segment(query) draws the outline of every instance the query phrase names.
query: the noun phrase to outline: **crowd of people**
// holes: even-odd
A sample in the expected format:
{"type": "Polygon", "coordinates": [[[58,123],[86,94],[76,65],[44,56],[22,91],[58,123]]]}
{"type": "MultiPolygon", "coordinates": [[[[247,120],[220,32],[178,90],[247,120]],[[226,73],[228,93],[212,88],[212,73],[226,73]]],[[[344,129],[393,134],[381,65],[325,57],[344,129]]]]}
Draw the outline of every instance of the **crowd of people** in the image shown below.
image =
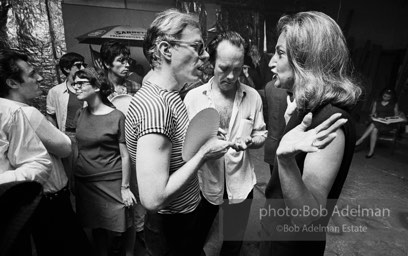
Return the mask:
{"type": "MultiPolygon", "coordinates": [[[[5,255],[31,255],[30,237],[32,235],[37,255],[133,255],[135,244],[142,245],[146,255],[167,255],[184,256],[205,255],[203,248],[214,219],[221,208],[223,212],[223,241],[220,255],[239,255],[247,227],[256,181],[256,170],[249,150],[264,147],[266,163],[270,164],[271,176],[265,194],[265,207],[275,209],[324,208],[331,212],[339,197],[350,166],[356,142],[355,128],[350,112],[360,97],[361,90],[351,76],[349,54],[342,31],[333,19],[321,12],[304,12],[281,17],[277,25],[278,38],[274,54],[268,65],[274,78],[265,85],[251,77],[252,70],[259,73],[261,58],[255,46],[247,53],[246,41],[235,31],[223,31],[205,45],[197,16],[170,9],[158,14],[148,29],[143,45],[143,52],[151,68],[141,84],[129,78],[129,49],[118,41],[107,41],[100,48],[103,70],[87,67],[81,54],[67,53],[60,58],[59,66],[66,77],[64,82],[50,89],[47,96],[47,110],[45,116],[29,104],[42,93],[38,87],[43,78],[30,63],[27,56],[14,50],[0,49],[0,186],[14,182],[34,181],[43,185],[43,195],[31,221],[32,227],[23,230],[5,255]],[[205,108],[214,108],[219,114],[220,122],[217,136],[205,142],[189,161],[182,158],[183,145],[189,122],[198,113],[205,108]],[[110,101],[119,95],[132,95],[127,113],[121,113],[110,101]],[[197,83],[210,63],[213,77],[197,83]]],[[[259,255],[324,255],[325,232],[283,234],[276,232],[276,225],[328,225],[329,214],[322,216],[286,216],[279,218],[272,216],[262,219],[262,241],[259,255]]],[[[389,109],[387,93],[372,113],[377,113],[381,107],[389,109]]],[[[378,129],[370,126],[366,136],[378,129]]],[[[361,143],[365,135],[357,143],[361,143]]]]}

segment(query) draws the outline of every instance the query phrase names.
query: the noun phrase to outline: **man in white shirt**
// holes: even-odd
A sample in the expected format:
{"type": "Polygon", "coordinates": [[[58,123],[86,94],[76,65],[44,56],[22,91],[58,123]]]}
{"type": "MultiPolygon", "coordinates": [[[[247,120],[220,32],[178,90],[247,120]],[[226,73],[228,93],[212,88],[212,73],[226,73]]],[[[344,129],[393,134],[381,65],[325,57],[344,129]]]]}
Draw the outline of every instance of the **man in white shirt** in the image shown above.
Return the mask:
{"type": "MultiPolygon", "coordinates": [[[[2,49],[0,51],[0,186],[3,188],[9,186],[16,181],[35,181],[41,184],[46,183],[49,177],[51,169],[51,163],[50,158],[45,148],[35,133],[23,111],[20,105],[13,101],[4,98],[8,93],[11,87],[23,82],[20,76],[20,71],[16,62],[21,58],[19,54],[2,49]]],[[[30,230],[20,230],[18,234],[17,243],[11,250],[15,255],[31,253],[30,239],[29,234],[30,230]]],[[[34,195],[26,195],[29,198],[34,195]]],[[[24,201],[26,198],[20,198],[24,201]]],[[[28,203],[24,202],[24,206],[28,203]]],[[[13,202],[18,205],[18,202],[13,202]]]]}
{"type": "Polygon", "coordinates": [[[72,154],[66,158],[62,159],[65,170],[69,178],[71,184],[71,188],[73,188],[73,170],[75,166],[75,160],[77,156],[77,149],[75,135],[76,126],[74,121],[77,110],[83,106],[83,103],[76,98],[76,91],[73,86],[74,82],[73,77],[78,70],[81,70],[87,66],[84,62],[84,57],[77,53],[71,52],[66,54],[65,54],[60,58],[59,65],[60,69],[66,77],[66,80],[62,83],[55,86],[49,90],[46,101],[47,113],[46,118],[61,131],[66,133],[72,141],[72,154]]]}
{"type": "Polygon", "coordinates": [[[210,61],[214,67],[214,77],[207,83],[190,91],[184,99],[190,120],[201,110],[205,108],[214,108],[220,113],[220,128],[227,141],[234,142],[236,146],[230,148],[224,156],[215,160],[210,160],[203,164],[198,173],[201,189],[204,199],[206,212],[202,221],[207,227],[207,233],[220,206],[223,208],[224,214],[223,223],[224,229],[224,241],[219,255],[239,255],[249,215],[253,193],[253,188],[256,183],[254,168],[248,148],[260,148],[265,140],[267,133],[263,116],[262,103],[260,96],[256,90],[237,81],[242,70],[244,59],[244,40],[237,32],[223,32],[211,41],[208,47],[208,51],[210,55],[210,61]]]}
{"type": "Polygon", "coordinates": [[[38,256],[53,255],[57,250],[59,255],[87,255],[91,251],[84,232],[77,221],[71,205],[69,189],[67,185],[68,179],[65,173],[60,157],[66,157],[71,154],[71,142],[68,136],[59,130],[48,121],[43,114],[35,108],[28,105],[32,100],[42,94],[39,84],[43,79],[38,73],[27,61],[27,56],[12,51],[8,51],[8,56],[12,56],[13,61],[13,70],[19,70],[17,74],[6,79],[7,91],[3,96],[13,104],[19,106],[26,116],[30,125],[40,140],[38,145],[44,145],[51,158],[51,172],[47,181],[43,183],[43,188],[44,194],[37,209],[33,219],[33,236],[36,246],[38,256]]]}
{"type": "Polygon", "coordinates": [[[76,92],[73,86],[74,82],[73,77],[78,70],[81,70],[87,66],[84,62],[84,57],[79,54],[72,52],[65,54],[60,58],[59,65],[60,69],[66,77],[66,80],[62,83],[55,86],[49,90],[47,97],[47,119],[51,122],[63,132],[75,132],[75,126],[73,123],[73,118],[75,115],[77,110],[82,107],[82,103],[76,97],[76,92]]]}
{"type": "MultiPolygon", "coordinates": [[[[33,130],[20,106],[13,101],[8,100],[4,98],[8,93],[11,88],[24,83],[20,76],[20,70],[17,65],[17,61],[22,58],[19,54],[2,49],[0,52],[0,184],[16,181],[24,181],[29,180],[36,181],[42,184],[46,183],[50,174],[51,161],[47,151],[33,130]]],[[[30,80],[32,76],[37,76],[37,74],[30,74],[30,80]]],[[[31,90],[27,87],[26,90],[31,90]]]]}

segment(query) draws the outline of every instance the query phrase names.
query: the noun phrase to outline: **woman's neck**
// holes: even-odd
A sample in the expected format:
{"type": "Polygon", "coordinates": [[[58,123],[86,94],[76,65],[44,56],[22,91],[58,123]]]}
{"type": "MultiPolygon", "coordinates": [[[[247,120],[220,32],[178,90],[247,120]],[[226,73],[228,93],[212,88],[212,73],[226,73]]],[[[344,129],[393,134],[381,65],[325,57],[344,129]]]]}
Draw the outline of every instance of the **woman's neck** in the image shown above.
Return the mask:
{"type": "Polygon", "coordinates": [[[96,96],[94,97],[85,101],[87,101],[88,108],[92,114],[104,114],[106,111],[106,107],[108,107],[102,101],[100,97],[101,96],[96,96]]]}

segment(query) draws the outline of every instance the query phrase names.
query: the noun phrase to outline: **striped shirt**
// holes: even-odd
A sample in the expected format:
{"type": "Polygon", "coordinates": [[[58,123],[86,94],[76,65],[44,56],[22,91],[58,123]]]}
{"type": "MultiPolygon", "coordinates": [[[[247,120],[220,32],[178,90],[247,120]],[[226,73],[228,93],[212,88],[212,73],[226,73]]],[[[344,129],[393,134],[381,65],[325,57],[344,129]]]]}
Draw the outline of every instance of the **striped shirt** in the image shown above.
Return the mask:
{"type": "MultiPolygon", "coordinates": [[[[178,92],[173,92],[165,90],[147,81],[135,95],[131,102],[127,113],[125,126],[126,142],[133,166],[135,164],[138,139],[145,135],[154,133],[166,136],[172,142],[172,148],[170,161],[169,176],[180,168],[186,163],[182,159],[182,148],[189,120],[186,108],[178,92]]],[[[199,186],[197,176],[194,176],[186,185],[178,196],[172,202],[159,212],[163,214],[189,213],[196,209],[201,199],[199,192],[199,186]]]]}

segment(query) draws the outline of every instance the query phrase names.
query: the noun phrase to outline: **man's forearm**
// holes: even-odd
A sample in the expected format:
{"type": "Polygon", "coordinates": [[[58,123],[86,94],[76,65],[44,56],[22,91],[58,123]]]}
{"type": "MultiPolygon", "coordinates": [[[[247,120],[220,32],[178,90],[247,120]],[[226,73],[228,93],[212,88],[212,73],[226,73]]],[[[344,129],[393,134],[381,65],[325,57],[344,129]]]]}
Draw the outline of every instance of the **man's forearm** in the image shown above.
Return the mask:
{"type": "Polygon", "coordinates": [[[254,136],[252,139],[252,143],[250,147],[250,148],[255,149],[262,147],[266,139],[264,136],[254,136]]]}
{"type": "Polygon", "coordinates": [[[46,117],[47,120],[52,123],[55,127],[59,128],[56,120],[56,116],[55,114],[53,115],[47,114],[46,117]]]}

